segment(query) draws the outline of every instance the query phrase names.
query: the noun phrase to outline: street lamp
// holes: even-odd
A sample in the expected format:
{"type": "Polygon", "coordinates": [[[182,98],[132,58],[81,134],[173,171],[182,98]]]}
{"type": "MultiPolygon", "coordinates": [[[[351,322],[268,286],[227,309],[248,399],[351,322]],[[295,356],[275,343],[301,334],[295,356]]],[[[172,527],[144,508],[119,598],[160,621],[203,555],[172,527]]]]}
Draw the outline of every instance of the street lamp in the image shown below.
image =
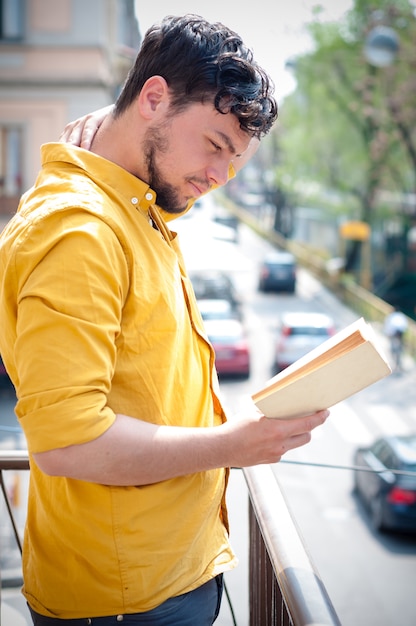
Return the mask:
{"type": "Polygon", "coordinates": [[[375,67],[386,67],[392,64],[395,58],[399,48],[399,39],[396,31],[392,28],[382,25],[378,25],[370,30],[365,41],[364,52],[368,62],[375,67]]]}
{"type": "MultiPolygon", "coordinates": [[[[377,24],[371,28],[366,37],[364,45],[364,53],[367,61],[372,68],[372,74],[377,70],[374,68],[386,68],[394,63],[399,47],[399,39],[396,31],[392,28],[381,24],[377,24]]],[[[371,288],[371,273],[370,236],[368,235],[367,240],[363,241],[363,251],[364,257],[362,260],[362,282],[363,286],[371,288]]],[[[374,16],[375,21],[382,16],[376,12],[374,16]]]]}

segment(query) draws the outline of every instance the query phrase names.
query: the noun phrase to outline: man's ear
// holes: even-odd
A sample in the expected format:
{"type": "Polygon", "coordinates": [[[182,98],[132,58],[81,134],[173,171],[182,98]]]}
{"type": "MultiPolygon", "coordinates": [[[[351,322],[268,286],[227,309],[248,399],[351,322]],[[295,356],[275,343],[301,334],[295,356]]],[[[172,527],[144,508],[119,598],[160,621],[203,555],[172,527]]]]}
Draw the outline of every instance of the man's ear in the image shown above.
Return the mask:
{"type": "Polygon", "coordinates": [[[139,95],[138,102],[142,116],[146,119],[150,120],[157,116],[161,112],[165,112],[169,104],[169,91],[167,83],[163,77],[157,75],[149,78],[144,84],[139,95]]]}

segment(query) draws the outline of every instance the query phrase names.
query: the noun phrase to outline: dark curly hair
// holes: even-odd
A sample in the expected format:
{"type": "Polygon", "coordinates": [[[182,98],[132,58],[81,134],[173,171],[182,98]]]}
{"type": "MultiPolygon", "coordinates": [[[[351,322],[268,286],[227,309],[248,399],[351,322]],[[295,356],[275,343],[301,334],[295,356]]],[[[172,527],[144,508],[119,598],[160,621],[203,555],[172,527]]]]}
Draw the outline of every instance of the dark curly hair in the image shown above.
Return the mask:
{"type": "Polygon", "coordinates": [[[243,42],[240,36],[220,23],[210,23],[198,15],[188,14],[180,17],[168,16],[147,30],[134,65],[116,103],[116,115],[121,113],[132,104],[145,83],[151,76],[160,75],[166,80],[172,97],[171,105],[174,112],[178,112],[195,102],[212,102],[217,111],[224,114],[230,112],[238,118],[241,129],[258,138],[267,134],[277,117],[277,105],[273,96],[274,86],[266,72],[254,61],[252,52],[243,42]]]}

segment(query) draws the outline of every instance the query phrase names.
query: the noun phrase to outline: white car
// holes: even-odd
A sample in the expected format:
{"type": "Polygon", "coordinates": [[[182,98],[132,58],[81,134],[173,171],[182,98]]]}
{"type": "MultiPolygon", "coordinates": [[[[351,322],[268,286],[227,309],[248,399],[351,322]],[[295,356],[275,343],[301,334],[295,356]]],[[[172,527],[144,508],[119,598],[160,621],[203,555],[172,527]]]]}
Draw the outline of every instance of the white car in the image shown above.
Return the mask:
{"type": "Polygon", "coordinates": [[[278,339],[276,345],[274,365],[274,373],[278,373],[293,363],[333,335],[336,331],[335,324],[332,318],[326,314],[310,312],[288,312],[282,315],[278,339]]]}

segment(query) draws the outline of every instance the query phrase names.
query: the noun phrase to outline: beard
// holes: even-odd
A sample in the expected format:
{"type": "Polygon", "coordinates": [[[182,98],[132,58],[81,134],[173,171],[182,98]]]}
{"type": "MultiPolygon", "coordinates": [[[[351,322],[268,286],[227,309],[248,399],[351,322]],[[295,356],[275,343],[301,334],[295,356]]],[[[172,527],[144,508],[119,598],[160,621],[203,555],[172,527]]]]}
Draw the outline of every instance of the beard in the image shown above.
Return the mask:
{"type": "Polygon", "coordinates": [[[148,131],[144,141],[144,150],[148,173],[148,181],[149,185],[155,192],[157,196],[157,204],[167,212],[171,214],[181,214],[187,207],[189,202],[181,200],[176,188],[165,179],[157,163],[157,155],[166,154],[169,149],[169,142],[166,136],[169,124],[165,124],[148,131]]]}

